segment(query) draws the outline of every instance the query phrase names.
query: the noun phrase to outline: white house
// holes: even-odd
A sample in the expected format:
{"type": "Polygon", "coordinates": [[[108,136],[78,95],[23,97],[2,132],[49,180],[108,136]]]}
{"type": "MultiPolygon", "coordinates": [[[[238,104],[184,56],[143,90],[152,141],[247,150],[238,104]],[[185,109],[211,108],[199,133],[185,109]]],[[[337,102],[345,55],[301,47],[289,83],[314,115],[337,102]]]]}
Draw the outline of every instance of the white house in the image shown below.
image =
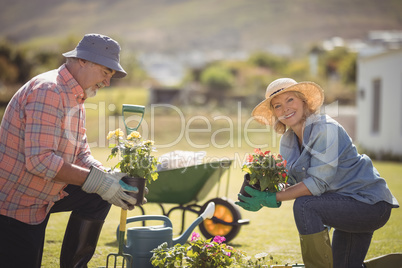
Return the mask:
{"type": "Polygon", "coordinates": [[[402,49],[385,51],[372,55],[360,55],[357,64],[357,124],[356,129],[357,143],[367,150],[377,153],[389,153],[397,155],[402,155],[402,49]]]}

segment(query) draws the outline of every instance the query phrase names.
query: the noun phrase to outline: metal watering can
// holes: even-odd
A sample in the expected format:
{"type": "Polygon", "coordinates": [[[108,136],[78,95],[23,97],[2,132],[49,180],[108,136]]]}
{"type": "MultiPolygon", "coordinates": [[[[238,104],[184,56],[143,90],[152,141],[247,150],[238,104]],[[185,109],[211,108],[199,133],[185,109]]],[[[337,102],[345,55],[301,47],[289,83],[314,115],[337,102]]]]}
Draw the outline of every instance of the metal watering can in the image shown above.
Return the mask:
{"type": "MultiPolygon", "coordinates": [[[[163,221],[165,225],[153,226],[146,226],[127,228],[127,243],[124,245],[123,250],[126,254],[130,254],[133,258],[132,268],[140,268],[153,267],[150,262],[152,255],[151,251],[166,241],[169,248],[177,244],[184,244],[188,239],[194,228],[196,227],[207,218],[210,219],[213,217],[215,210],[215,204],[211,201],[207,206],[205,210],[189,227],[182,235],[174,239],[173,238],[173,232],[172,223],[167,216],[159,215],[146,215],[127,218],[126,224],[141,221],[152,220],[163,221]]],[[[117,231],[117,239],[118,235],[119,225],[117,231]]]]}

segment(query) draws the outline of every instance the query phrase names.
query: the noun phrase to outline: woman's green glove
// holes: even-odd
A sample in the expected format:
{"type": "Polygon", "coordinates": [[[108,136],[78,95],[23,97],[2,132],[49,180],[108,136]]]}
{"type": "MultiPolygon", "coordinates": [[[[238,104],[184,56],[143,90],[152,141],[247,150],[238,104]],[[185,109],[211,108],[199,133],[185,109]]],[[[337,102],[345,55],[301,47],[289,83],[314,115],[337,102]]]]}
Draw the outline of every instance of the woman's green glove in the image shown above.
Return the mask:
{"type": "Polygon", "coordinates": [[[246,185],[245,190],[252,197],[247,197],[241,194],[238,194],[238,198],[243,202],[235,202],[235,205],[236,204],[247,210],[252,211],[258,211],[262,207],[264,206],[272,208],[278,208],[281,206],[281,202],[277,202],[276,197],[276,193],[262,191],[254,189],[246,185]]]}

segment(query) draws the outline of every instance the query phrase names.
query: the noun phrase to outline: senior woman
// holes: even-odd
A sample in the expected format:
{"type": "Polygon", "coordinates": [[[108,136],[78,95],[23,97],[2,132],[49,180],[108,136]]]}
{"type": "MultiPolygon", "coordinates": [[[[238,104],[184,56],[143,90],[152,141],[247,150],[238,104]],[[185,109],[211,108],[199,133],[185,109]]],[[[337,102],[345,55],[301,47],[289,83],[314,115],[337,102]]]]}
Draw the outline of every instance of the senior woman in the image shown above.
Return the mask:
{"type": "Polygon", "coordinates": [[[277,193],[262,192],[246,187],[246,191],[252,196],[248,197],[238,194],[241,201],[236,203],[247,210],[258,211],[262,206],[279,207],[282,201],[294,200],[294,217],[299,234],[303,260],[306,267],[364,267],[363,261],[369,248],[373,233],[388,221],[392,209],[400,206],[391,193],[385,181],[373,166],[372,162],[368,156],[359,154],[351,139],[342,126],[329,116],[318,114],[324,98],[323,91],[320,86],[312,82],[298,82],[289,78],[282,78],[274,81],[267,87],[265,100],[256,106],[252,114],[259,123],[273,126],[276,132],[283,135],[280,141],[280,153],[287,161],[290,186],[277,193]],[[331,247],[327,225],[334,228],[331,247]]]}

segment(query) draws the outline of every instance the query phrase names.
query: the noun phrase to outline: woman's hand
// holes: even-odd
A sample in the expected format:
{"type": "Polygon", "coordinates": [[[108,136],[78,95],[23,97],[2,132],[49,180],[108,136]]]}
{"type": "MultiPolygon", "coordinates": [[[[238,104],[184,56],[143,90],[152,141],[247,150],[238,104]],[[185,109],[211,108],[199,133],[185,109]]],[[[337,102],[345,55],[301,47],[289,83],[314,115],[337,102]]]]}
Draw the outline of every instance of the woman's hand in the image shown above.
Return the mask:
{"type": "Polygon", "coordinates": [[[304,196],[312,195],[308,188],[307,188],[303,182],[298,183],[292,186],[287,185],[279,192],[276,193],[276,198],[278,202],[297,199],[297,197],[304,196]]]}
{"type": "Polygon", "coordinates": [[[281,206],[281,202],[277,202],[276,195],[276,193],[268,192],[257,190],[252,188],[246,185],[245,190],[251,197],[247,197],[241,194],[238,195],[238,198],[242,201],[240,202],[236,202],[234,203],[238,205],[249,211],[258,211],[262,207],[264,206],[273,208],[277,208],[281,206]]]}
{"type": "Polygon", "coordinates": [[[285,191],[286,189],[286,188],[290,187],[290,184],[284,183],[280,183],[279,185],[280,191],[285,191]]]}

